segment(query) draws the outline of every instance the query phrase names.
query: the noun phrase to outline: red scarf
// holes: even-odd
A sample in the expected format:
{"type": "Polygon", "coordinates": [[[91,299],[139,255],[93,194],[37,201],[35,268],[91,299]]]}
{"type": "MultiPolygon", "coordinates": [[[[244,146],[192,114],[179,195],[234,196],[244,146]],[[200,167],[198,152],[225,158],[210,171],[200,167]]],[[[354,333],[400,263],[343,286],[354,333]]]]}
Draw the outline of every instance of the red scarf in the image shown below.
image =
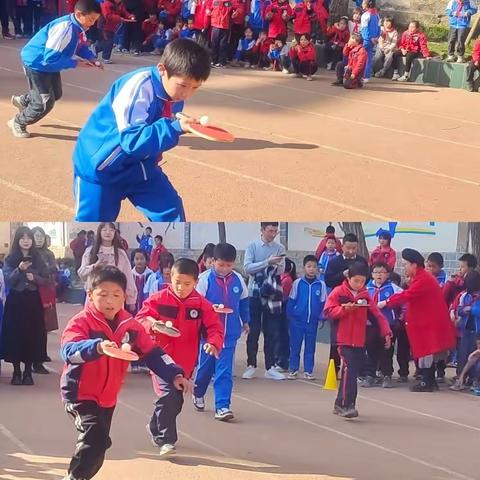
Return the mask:
{"type": "Polygon", "coordinates": [[[464,4],[463,0],[459,0],[457,6],[457,8],[455,14],[456,17],[460,17],[461,15],[462,10],[464,6],[464,4]]]}

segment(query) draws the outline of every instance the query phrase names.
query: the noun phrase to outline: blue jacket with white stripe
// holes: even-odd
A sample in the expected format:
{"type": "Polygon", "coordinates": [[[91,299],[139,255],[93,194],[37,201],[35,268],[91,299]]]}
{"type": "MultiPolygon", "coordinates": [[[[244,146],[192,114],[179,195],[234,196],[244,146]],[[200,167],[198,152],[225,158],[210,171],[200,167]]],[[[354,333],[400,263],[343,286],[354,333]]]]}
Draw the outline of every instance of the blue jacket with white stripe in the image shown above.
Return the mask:
{"type": "MultiPolygon", "coordinates": [[[[373,280],[370,280],[366,287],[370,296],[374,303],[387,300],[394,295],[402,292],[404,290],[398,286],[394,283],[389,280],[380,286],[377,286],[373,280]]],[[[396,312],[393,308],[385,307],[380,311],[387,320],[390,326],[393,326],[397,317],[396,312]]],[[[371,323],[368,319],[367,324],[371,326],[371,323]]]]}
{"type": "Polygon", "coordinates": [[[446,14],[449,18],[449,24],[451,28],[458,29],[465,29],[469,27],[471,22],[471,17],[476,14],[478,10],[475,2],[469,0],[465,0],[462,4],[457,0],[450,0],[446,8],[446,14]]]}
{"type": "Polygon", "coordinates": [[[368,9],[362,14],[361,19],[361,35],[363,39],[363,46],[368,49],[371,49],[375,47],[374,41],[378,39],[381,35],[380,18],[376,9],[368,9]]]}
{"type": "Polygon", "coordinates": [[[326,301],[327,289],[324,281],[317,278],[311,283],[303,277],[297,279],[293,284],[287,304],[287,317],[293,321],[294,325],[305,326],[310,324],[316,328],[319,320],[321,320],[324,306],[326,301]]]}
{"type": "Polygon", "coordinates": [[[219,315],[224,326],[224,347],[233,347],[242,334],[243,324],[250,322],[250,316],[248,290],[244,280],[239,273],[234,271],[225,277],[217,274],[214,268],[201,273],[196,289],[197,291],[213,304],[222,304],[226,307],[233,309],[233,313],[227,315],[223,314],[219,315]]]}
{"type": "Polygon", "coordinates": [[[182,131],[179,121],[174,119],[174,115],[183,109],[184,102],[171,102],[163,86],[161,77],[157,66],[139,68],[128,73],[116,80],[110,89],[94,110],[79,134],[73,154],[74,171],[77,176],[91,183],[103,184],[144,182],[158,169],[158,164],[162,152],[169,150],[177,145],[182,131]],[[167,101],[171,106],[171,116],[163,117],[167,101]]]}
{"type": "Polygon", "coordinates": [[[85,41],[85,33],[82,27],[78,22],[73,14],[56,19],[45,26],[36,34],[31,38],[21,51],[21,58],[24,65],[33,70],[43,72],[59,72],[66,69],[75,68],[78,62],[72,57],[75,55],[88,60],[95,60],[95,56],[92,51],[88,48],[87,44],[83,42],[78,47],[79,41],[83,38],[85,41]]]}

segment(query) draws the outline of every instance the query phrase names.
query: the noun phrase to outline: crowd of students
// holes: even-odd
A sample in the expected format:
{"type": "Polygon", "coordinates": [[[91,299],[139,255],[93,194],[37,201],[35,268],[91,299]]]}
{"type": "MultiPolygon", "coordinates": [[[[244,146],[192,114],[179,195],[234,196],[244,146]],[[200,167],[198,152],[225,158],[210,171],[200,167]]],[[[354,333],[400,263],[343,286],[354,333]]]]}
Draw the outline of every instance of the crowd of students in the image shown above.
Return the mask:
{"type": "MultiPolygon", "coordinates": [[[[407,248],[402,251],[403,278],[395,270],[399,264],[389,231],[378,232],[379,244],[366,259],[360,255],[358,238],[350,232],[337,239],[334,227],[330,225],[315,252],[302,259],[302,275],[277,238],[280,226],[275,221],[260,224],[260,238],[247,245],[242,269],[235,270],[238,261],[236,248],[229,243],[207,244],[198,259],[176,258],[164,247],[162,236],[153,236],[150,226],[136,238],[139,248],[129,250],[114,223],[100,223],[96,232],[80,231],[72,244],[79,276],[85,282],[86,298],[84,309],[70,320],[62,335],[62,356],[66,363],[62,377],[62,393],[67,413],[77,419],[95,418],[87,433],[81,429],[82,445],[73,455],[67,478],[91,478],[101,466],[109,441],[110,424],[121,384],[129,364],[104,356],[104,347],[126,345],[141,357],[132,366],[132,372],[149,371],[157,399],[147,431],[162,456],[174,451],[177,440],[176,417],[181,413],[184,393],[193,393],[193,406],[200,412],[206,410],[205,394],[213,377],[215,419],[225,422],[235,417],[231,408],[235,351],[242,333],[246,333],[247,367],[241,376],[246,381],[256,377],[260,332],[264,339],[265,377],[270,380],[297,380],[302,370],[305,381],[315,380],[315,354],[318,330],[327,322],[330,326],[330,356],[341,376],[333,413],[345,418],[357,418],[357,388],[394,387],[394,355],[398,365],[397,383],[408,383],[411,375],[418,381],[410,386],[412,392],[435,392],[444,381],[447,366],[456,369],[449,388],[454,391],[469,389],[480,396],[480,277],[475,256],[466,252],[458,258],[458,271],[447,278],[441,253],[433,252],[425,259],[418,251],[407,248]],[[181,334],[176,338],[169,337],[154,322],[170,322],[181,334]],[[99,390],[108,381],[109,389],[99,390]]],[[[47,331],[58,329],[55,305],[55,287],[61,277],[71,278],[63,261],[57,265],[43,229],[22,227],[17,230],[0,279],[1,328],[0,359],[13,364],[12,385],[34,385],[33,374],[47,374],[47,331]]]]}

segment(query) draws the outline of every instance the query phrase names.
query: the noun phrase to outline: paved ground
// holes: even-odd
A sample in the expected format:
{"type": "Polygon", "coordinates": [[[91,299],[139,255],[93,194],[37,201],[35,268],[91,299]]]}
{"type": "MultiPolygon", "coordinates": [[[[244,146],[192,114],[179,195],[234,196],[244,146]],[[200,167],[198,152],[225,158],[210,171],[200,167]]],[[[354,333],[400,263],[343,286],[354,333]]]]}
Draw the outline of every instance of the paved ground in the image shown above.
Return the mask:
{"type": "MultiPolygon", "coordinates": [[[[332,74],[322,70],[312,83],[271,72],[226,69],[213,72],[211,78],[187,106],[189,114],[208,114],[211,121],[229,129],[238,137],[236,143],[224,145],[184,136],[180,146],[165,156],[165,169],[185,200],[187,215],[191,221],[236,221],[275,217],[287,221],[306,221],[315,218],[346,218],[350,220],[422,218],[456,221],[471,219],[470,206],[479,199],[480,167],[477,160],[480,148],[480,136],[474,134],[480,124],[477,109],[472,107],[479,97],[464,91],[419,85],[405,85],[375,80],[364,90],[352,92],[330,86],[332,74]]],[[[71,220],[73,211],[71,153],[78,131],[100,98],[117,77],[134,68],[155,62],[153,57],[116,56],[104,72],[81,69],[63,73],[64,97],[49,116],[31,129],[34,137],[28,140],[13,139],[4,124],[15,113],[9,102],[11,94],[25,91],[26,85],[19,59],[20,41],[0,41],[0,125],[3,161],[0,173],[0,220],[71,220]]],[[[122,209],[122,220],[138,221],[141,217],[129,204],[122,209]]]]}
{"type": "MultiPolygon", "coordinates": [[[[169,460],[160,460],[146,435],[145,426],[154,399],[148,376],[128,376],[113,422],[113,445],[104,468],[96,478],[100,480],[124,480],[135,478],[150,480],[185,478],[196,480],[230,479],[235,480],[385,479],[394,480],[474,480],[479,478],[478,438],[480,430],[479,399],[468,394],[456,394],[443,387],[440,392],[432,394],[411,394],[404,385],[388,391],[377,388],[362,392],[358,401],[360,416],[356,421],[345,421],[331,414],[334,393],[321,388],[328,353],[325,345],[318,345],[317,364],[318,382],[309,383],[302,380],[274,382],[259,378],[249,381],[236,379],[233,402],[236,420],[228,425],[214,420],[209,395],[207,413],[196,413],[188,400],[179,421],[181,432],[177,455],[169,460]]],[[[4,363],[0,384],[0,480],[51,480],[61,478],[75,442],[74,428],[61,408],[58,384],[62,365],[58,357],[58,333],[49,335],[49,351],[53,359],[51,375],[35,377],[35,387],[13,387],[9,385],[11,370],[4,363]]],[[[78,307],[59,305],[61,325],[78,307]]],[[[238,350],[236,371],[239,376],[243,368],[245,347],[243,341],[238,350]]]]}

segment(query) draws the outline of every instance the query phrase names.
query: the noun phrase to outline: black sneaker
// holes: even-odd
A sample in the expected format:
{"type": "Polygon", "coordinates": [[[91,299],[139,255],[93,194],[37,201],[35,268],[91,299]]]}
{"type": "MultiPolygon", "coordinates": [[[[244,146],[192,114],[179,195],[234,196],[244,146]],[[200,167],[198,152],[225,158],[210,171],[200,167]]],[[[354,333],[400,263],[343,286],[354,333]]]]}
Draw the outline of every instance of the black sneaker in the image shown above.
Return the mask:
{"type": "Polygon", "coordinates": [[[343,86],[343,80],[337,80],[333,82],[330,84],[333,86],[343,86]]]}
{"type": "Polygon", "coordinates": [[[23,376],[22,381],[22,385],[29,386],[33,386],[34,384],[34,382],[31,373],[24,373],[23,376]]]}
{"type": "Polygon", "coordinates": [[[43,364],[39,363],[41,364],[34,364],[33,367],[33,372],[37,374],[49,374],[50,372],[45,368],[43,364]]]}
{"type": "Polygon", "coordinates": [[[422,381],[417,384],[411,386],[410,389],[411,392],[432,392],[436,390],[438,390],[438,386],[432,385],[430,385],[422,381]]]}
{"type": "Polygon", "coordinates": [[[339,415],[340,417],[349,419],[358,417],[359,414],[355,407],[349,407],[342,409],[339,413],[339,415]]]}
{"type": "Polygon", "coordinates": [[[339,415],[342,411],[344,409],[340,406],[336,404],[335,403],[334,408],[332,413],[335,415],[339,415]]]}
{"type": "Polygon", "coordinates": [[[15,118],[11,118],[7,123],[8,126],[11,130],[14,136],[18,138],[28,138],[31,136],[30,135],[27,130],[25,125],[21,125],[17,122],[15,118]]]}
{"type": "Polygon", "coordinates": [[[474,92],[474,85],[473,81],[471,82],[467,82],[466,90],[470,92],[474,92]]]}
{"type": "Polygon", "coordinates": [[[22,385],[22,377],[20,373],[14,373],[11,380],[11,385],[16,385],[14,386],[22,385]]]}

